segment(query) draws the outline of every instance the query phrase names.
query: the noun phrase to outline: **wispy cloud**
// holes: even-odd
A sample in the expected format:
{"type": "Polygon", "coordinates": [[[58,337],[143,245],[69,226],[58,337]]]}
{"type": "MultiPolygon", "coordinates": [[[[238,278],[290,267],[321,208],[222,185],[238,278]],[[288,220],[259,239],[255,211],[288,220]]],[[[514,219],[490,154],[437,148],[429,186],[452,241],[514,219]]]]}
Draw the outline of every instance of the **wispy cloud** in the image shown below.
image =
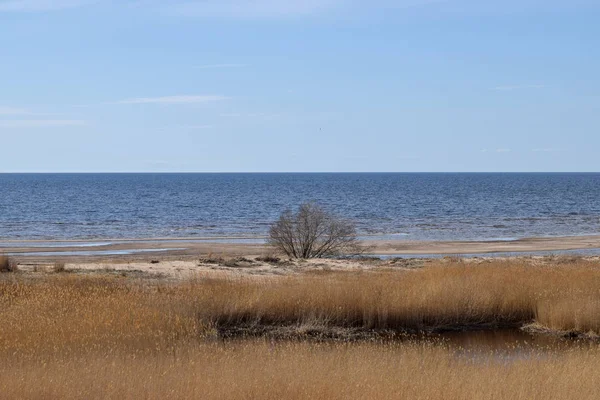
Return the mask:
{"type": "MultiPolygon", "coordinates": [[[[139,9],[150,8],[167,14],[192,17],[233,17],[237,18],[276,17],[311,15],[325,10],[346,9],[362,10],[366,7],[357,0],[174,0],[166,2],[158,0],[125,0],[121,1],[101,0],[0,0],[0,12],[40,12],[74,8],[96,4],[106,4],[127,7],[132,6],[139,9]]],[[[369,4],[368,8],[394,8],[398,9],[440,3],[445,3],[450,0],[376,0],[369,4]]]]}
{"type": "Polygon", "coordinates": [[[180,95],[176,96],[150,97],[133,98],[118,101],[114,104],[184,104],[205,103],[226,100],[230,97],[213,95],[180,95]]]}
{"type": "Polygon", "coordinates": [[[183,168],[189,167],[191,164],[188,162],[184,162],[180,160],[176,161],[158,160],[149,160],[144,163],[148,166],[154,169],[169,169],[171,170],[176,169],[180,170],[183,168]]]}
{"type": "MultiPolygon", "coordinates": [[[[381,10],[389,11],[413,8],[421,8],[426,9],[430,12],[448,12],[472,15],[477,14],[493,14],[511,12],[519,12],[543,9],[548,10],[561,10],[567,8],[574,8],[594,4],[598,0],[507,0],[495,2],[491,1],[457,0],[374,0],[367,2],[356,0],[180,0],[161,3],[155,0],[158,8],[167,14],[191,17],[212,17],[255,18],[270,18],[313,15],[329,11],[350,11],[362,14],[366,11],[381,10]]],[[[153,0],[140,0],[148,2],[153,0]]]]}
{"type": "Polygon", "coordinates": [[[17,108],[0,106],[0,115],[22,115],[31,114],[28,110],[17,108]]]}
{"type": "Polygon", "coordinates": [[[233,68],[242,68],[247,66],[247,64],[226,63],[222,63],[224,64],[209,64],[197,66],[194,68],[201,69],[214,69],[233,68]]]}
{"type": "Polygon", "coordinates": [[[86,122],[82,120],[2,120],[0,123],[0,128],[35,128],[58,127],[81,126],[86,125],[86,122]]]}
{"type": "Polygon", "coordinates": [[[211,129],[214,128],[214,125],[184,125],[179,127],[182,129],[195,130],[211,129]]]}
{"type": "MultiPolygon", "coordinates": [[[[512,150],[508,148],[497,148],[499,149],[491,150],[492,152],[501,153],[508,153],[512,152],[512,150]]],[[[481,153],[488,153],[491,151],[486,148],[480,150],[481,153]]]]}
{"type": "Polygon", "coordinates": [[[56,10],[79,7],[81,6],[88,5],[98,2],[100,0],[4,0],[0,0],[0,12],[39,12],[56,10]]]}
{"type": "Polygon", "coordinates": [[[499,91],[511,91],[527,89],[542,89],[546,87],[545,85],[538,85],[530,84],[528,85],[511,85],[497,86],[493,88],[492,89],[492,90],[499,91]]]}
{"type": "Polygon", "coordinates": [[[157,168],[166,167],[170,166],[172,164],[168,161],[156,160],[154,161],[147,161],[146,163],[150,166],[157,168]]]}
{"type": "Polygon", "coordinates": [[[263,117],[268,115],[269,114],[261,113],[222,113],[218,116],[226,118],[243,118],[245,117],[250,118],[263,117]]]}
{"type": "Polygon", "coordinates": [[[540,153],[560,152],[560,149],[552,148],[536,148],[531,150],[533,151],[531,152],[540,153]]]}
{"type": "Polygon", "coordinates": [[[211,17],[239,17],[243,18],[260,17],[276,17],[298,15],[306,15],[331,8],[341,4],[348,3],[347,0],[258,0],[251,1],[243,0],[197,0],[195,1],[189,1],[173,3],[164,6],[165,10],[173,14],[188,16],[211,17]]]}
{"type": "Polygon", "coordinates": [[[259,121],[264,120],[270,120],[282,117],[284,114],[270,113],[239,113],[234,112],[230,113],[222,113],[218,115],[223,118],[240,119],[251,119],[259,121]]]}
{"type": "Polygon", "coordinates": [[[598,0],[507,0],[500,2],[491,2],[467,0],[374,0],[368,3],[357,0],[172,0],[168,1],[152,0],[0,0],[0,12],[41,12],[73,8],[96,4],[108,4],[115,7],[123,7],[148,8],[172,15],[210,17],[260,18],[310,15],[329,10],[349,10],[360,11],[376,9],[386,10],[419,7],[426,7],[433,10],[451,11],[467,13],[496,13],[500,12],[538,9],[543,6],[547,9],[559,9],[579,7],[594,4],[598,0]]]}
{"type": "Polygon", "coordinates": [[[163,131],[184,130],[204,130],[211,129],[215,127],[214,125],[180,125],[176,126],[168,127],[157,128],[158,130],[163,131]]]}

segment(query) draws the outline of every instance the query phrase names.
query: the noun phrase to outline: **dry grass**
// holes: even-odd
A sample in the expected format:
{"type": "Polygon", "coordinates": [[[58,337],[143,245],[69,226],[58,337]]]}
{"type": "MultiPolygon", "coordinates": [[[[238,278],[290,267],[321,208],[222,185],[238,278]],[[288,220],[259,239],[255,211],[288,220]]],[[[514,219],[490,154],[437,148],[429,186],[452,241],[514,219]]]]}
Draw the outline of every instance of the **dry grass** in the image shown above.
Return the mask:
{"type": "Polygon", "coordinates": [[[79,356],[62,355],[52,358],[26,359],[0,364],[0,390],[3,398],[60,399],[274,399],[509,399],[513,400],[552,399],[597,399],[600,395],[600,379],[597,372],[600,365],[600,351],[575,349],[557,353],[540,352],[527,357],[508,360],[488,354],[480,359],[465,357],[446,347],[424,344],[339,344],[331,345],[298,343],[276,344],[245,342],[221,345],[213,344],[188,345],[155,354],[126,351],[79,356]]]}
{"type": "Polygon", "coordinates": [[[149,398],[167,398],[358,399],[385,398],[438,399],[594,399],[600,397],[600,349],[592,348],[550,351],[541,349],[530,355],[509,359],[491,354],[463,355],[444,345],[419,343],[289,343],[250,341],[219,342],[217,331],[237,326],[287,326],[298,330],[346,328],[365,329],[427,329],[528,323],[532,321],[551,329],[600,332],[600,269],[596,263],[576,261],[539,267],[523,260],[472,265],[460,262],[442,262],[422,269],[391,272],[326,273],[280,278],[214,280],[200,277],[184,282],[161,282],[118,277],[51,274],[41,278],[21,274],[0,276],[0,391],[2,398],[149,398]]]}
{"type": "Polygon", "coordinates": [[[1,255],[0,256],[0,272],[3,273],[9,273],[18,272],[18,264],[14,260],[7,256],[1,255]]]}
{"type": "MultiPolygon", "coordinates": [[[[199,277],[180,283],[153,282],[113,277],[84,277],[73,274],[48,276],[40,280],[18,275],[0,281],[0,301],[11,306],[2,310],[0,317],[5,323],[0,328],[0,341],[19,331],[19,337],[30,337],[24,329],[49,333],[57,329],[74,329],[84,323],[91,328],[94,323],[102,324],[103,318],[113,321],[110,326],[123,330],[129,328],[131,323],[153,322],[171,325],[171,319],[185,320],[191,325],[223,329],[245,327],[282,327],[347,328],[367,330],[413,331],[518,326],[533,322],[557,331],[600,332],[600,269],[597,264],[583,261],[545,266],[538,266],[522,261],[498,261],[477,265],[460,262],[442,262],[418,270],[345,273],[314,273],[297,276],[258,278],[214,279],[199,277]]],[[[98,336],[95,327],[88,337],[98,336]]],[[[51,336],[65,336],[65,332],[56,332],[51,336]]],[[[80,330],[70,336],[81,336],[80,330]]]]}
{"type": "Polygon", "coordinates": [[[272,255],[264,255],[266,256],[261,256],[256,258],[256,261],[261,262],[263,262],[271,264],[276,264],[280,263],[281,259],[279,257],[272,255]]]}
{"type": "Polygon", "coordinates": [[[496,269],[458,265],[450,267],[434,267],[415,272],[351,273],[316,274],[308,276],[291,277],[275,281],[205,281],[196,294],[200,303],[211,304],[199,311],[203,319],[215,321],[218,326],[263,325],[300,325],[392,330],[427,330],[482,325],[502,325],[519,323],[533,319],[534,305],[530,294],[532,279],[523,281],[523,275],[534,275],[533,271],[522,270],[520,275],[509,273],[498,274],[496,269]]]}
{"type": "Polygon", "coordinates": [[[309,326],[314,327],[336,327],[387,330],[429,331],[449,329],[486,328],[505,326],[519,326],[534,321],[553,330],[600,333],[600,269],[597,264],[586,262],[547,266],[538,266],[522,261],[497,261],[479,265],[457,262],[448,264],[442,263],[418,270],[401,272],[325,273],[279,279],[251,280],[206,280],[193,291],[197,302],[204,305],[198,311],[201,319],[212,321],[219,327],[309,326]]]}
{"type": "Polygon", "coordinates": [[[56,273],[62,273],[66,272],[66,266],[64,262],[55,262],[53,266],[53,271],[56,273]]]}
{"type": "Polygon", "coordinates": [[[0,322],[0,356],[15,353],[23,355],[32,354],[72,352],[76,354],[94,350],[128,348],[160,349],[169,347],[180,338],[198,338],[204,331],[194,312],[192,303],[186,305],[179,292],[166,285],[148,285],[141,281],[117,277],[85,277],[68,274],[56,274],[40,279],[17,275],[0,280],[0,322]]]}

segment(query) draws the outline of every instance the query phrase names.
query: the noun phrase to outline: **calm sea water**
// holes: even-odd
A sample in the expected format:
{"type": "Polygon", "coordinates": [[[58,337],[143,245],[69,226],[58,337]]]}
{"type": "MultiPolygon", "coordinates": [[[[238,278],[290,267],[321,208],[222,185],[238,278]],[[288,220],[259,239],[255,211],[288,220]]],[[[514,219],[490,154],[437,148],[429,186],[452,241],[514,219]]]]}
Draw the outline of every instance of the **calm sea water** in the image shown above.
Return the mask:
{"type": "Polygon", "coordinates": [[[355,220],[361,233],[367,235],[391,235],[409,240],[482,240],[525,237],[600,234],[600,174],[414,174],[392,173],[370,174],[350,173],[346,174],[0,174],[0,239],[77,239],[248,236],[263,236],[281,211],[305,201],[315,201],[344,216],[355,220]]]}

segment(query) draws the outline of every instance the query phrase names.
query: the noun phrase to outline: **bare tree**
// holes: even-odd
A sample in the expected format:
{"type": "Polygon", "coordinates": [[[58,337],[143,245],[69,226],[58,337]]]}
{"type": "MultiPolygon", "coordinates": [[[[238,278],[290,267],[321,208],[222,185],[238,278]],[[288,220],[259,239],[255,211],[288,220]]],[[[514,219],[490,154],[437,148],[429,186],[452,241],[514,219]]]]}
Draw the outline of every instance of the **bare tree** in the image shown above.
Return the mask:
{"type": "Polygon", "coordinates": [[[357,236],[355,224],[326,211],[318,205],[313,203],[303,203],[295,213],[290,210],[283,212],[278,220],[271,225],[269,235],[268,243],[289,257],[302,259],[332,257],[332,256],[361,254],[364,250],[357,236]]]}

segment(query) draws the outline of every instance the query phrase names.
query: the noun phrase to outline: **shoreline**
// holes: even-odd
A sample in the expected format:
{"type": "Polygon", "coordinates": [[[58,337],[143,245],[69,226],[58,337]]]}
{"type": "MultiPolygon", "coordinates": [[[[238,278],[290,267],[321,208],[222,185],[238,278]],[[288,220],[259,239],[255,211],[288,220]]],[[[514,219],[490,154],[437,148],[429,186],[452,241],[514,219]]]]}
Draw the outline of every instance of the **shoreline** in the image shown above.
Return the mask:
{"type": "MultiPolygon", "coordinates": [[[[36,258],[67,257],[108,257],[113,258],[134,257],[138,258],[159,257],[179,257],[186,258],[205,254],[216,254],[227,257],[246,256],[258,256],[273,253],[273,249],[264,243],[264,239],[233,237],[213,238],[169,238],[147,239],[143,238],[82,240],[0,240],[0,253],[16,257],[36,258]]],[[[362,241],[369,248],[365,255],[386,258],[397,256],[418,258],[423,257],[437,257],[447,255],[463,255],[471,257],[488,255],[493,256],[524,255],[528,253],[559,252],[570,253],[580,251],[589,253],[600,252],[600,235],[586,235],[584,236],[550,237],[536,237],[511,240],[461,241],[413,241],[407,240],[373,239],[362,241]]]]}
{"type": "Polygon", "coordinates": [[[600,249],[600,235],[587,235],[583,236],[549,237],[535,237],[510,240],[472,241],[367,241],[366,244],[375,248],[378,254],[387,255],[421,254],[428,255],[444,255],[507,253],[519,253],[580,250],[600,249]]]}

